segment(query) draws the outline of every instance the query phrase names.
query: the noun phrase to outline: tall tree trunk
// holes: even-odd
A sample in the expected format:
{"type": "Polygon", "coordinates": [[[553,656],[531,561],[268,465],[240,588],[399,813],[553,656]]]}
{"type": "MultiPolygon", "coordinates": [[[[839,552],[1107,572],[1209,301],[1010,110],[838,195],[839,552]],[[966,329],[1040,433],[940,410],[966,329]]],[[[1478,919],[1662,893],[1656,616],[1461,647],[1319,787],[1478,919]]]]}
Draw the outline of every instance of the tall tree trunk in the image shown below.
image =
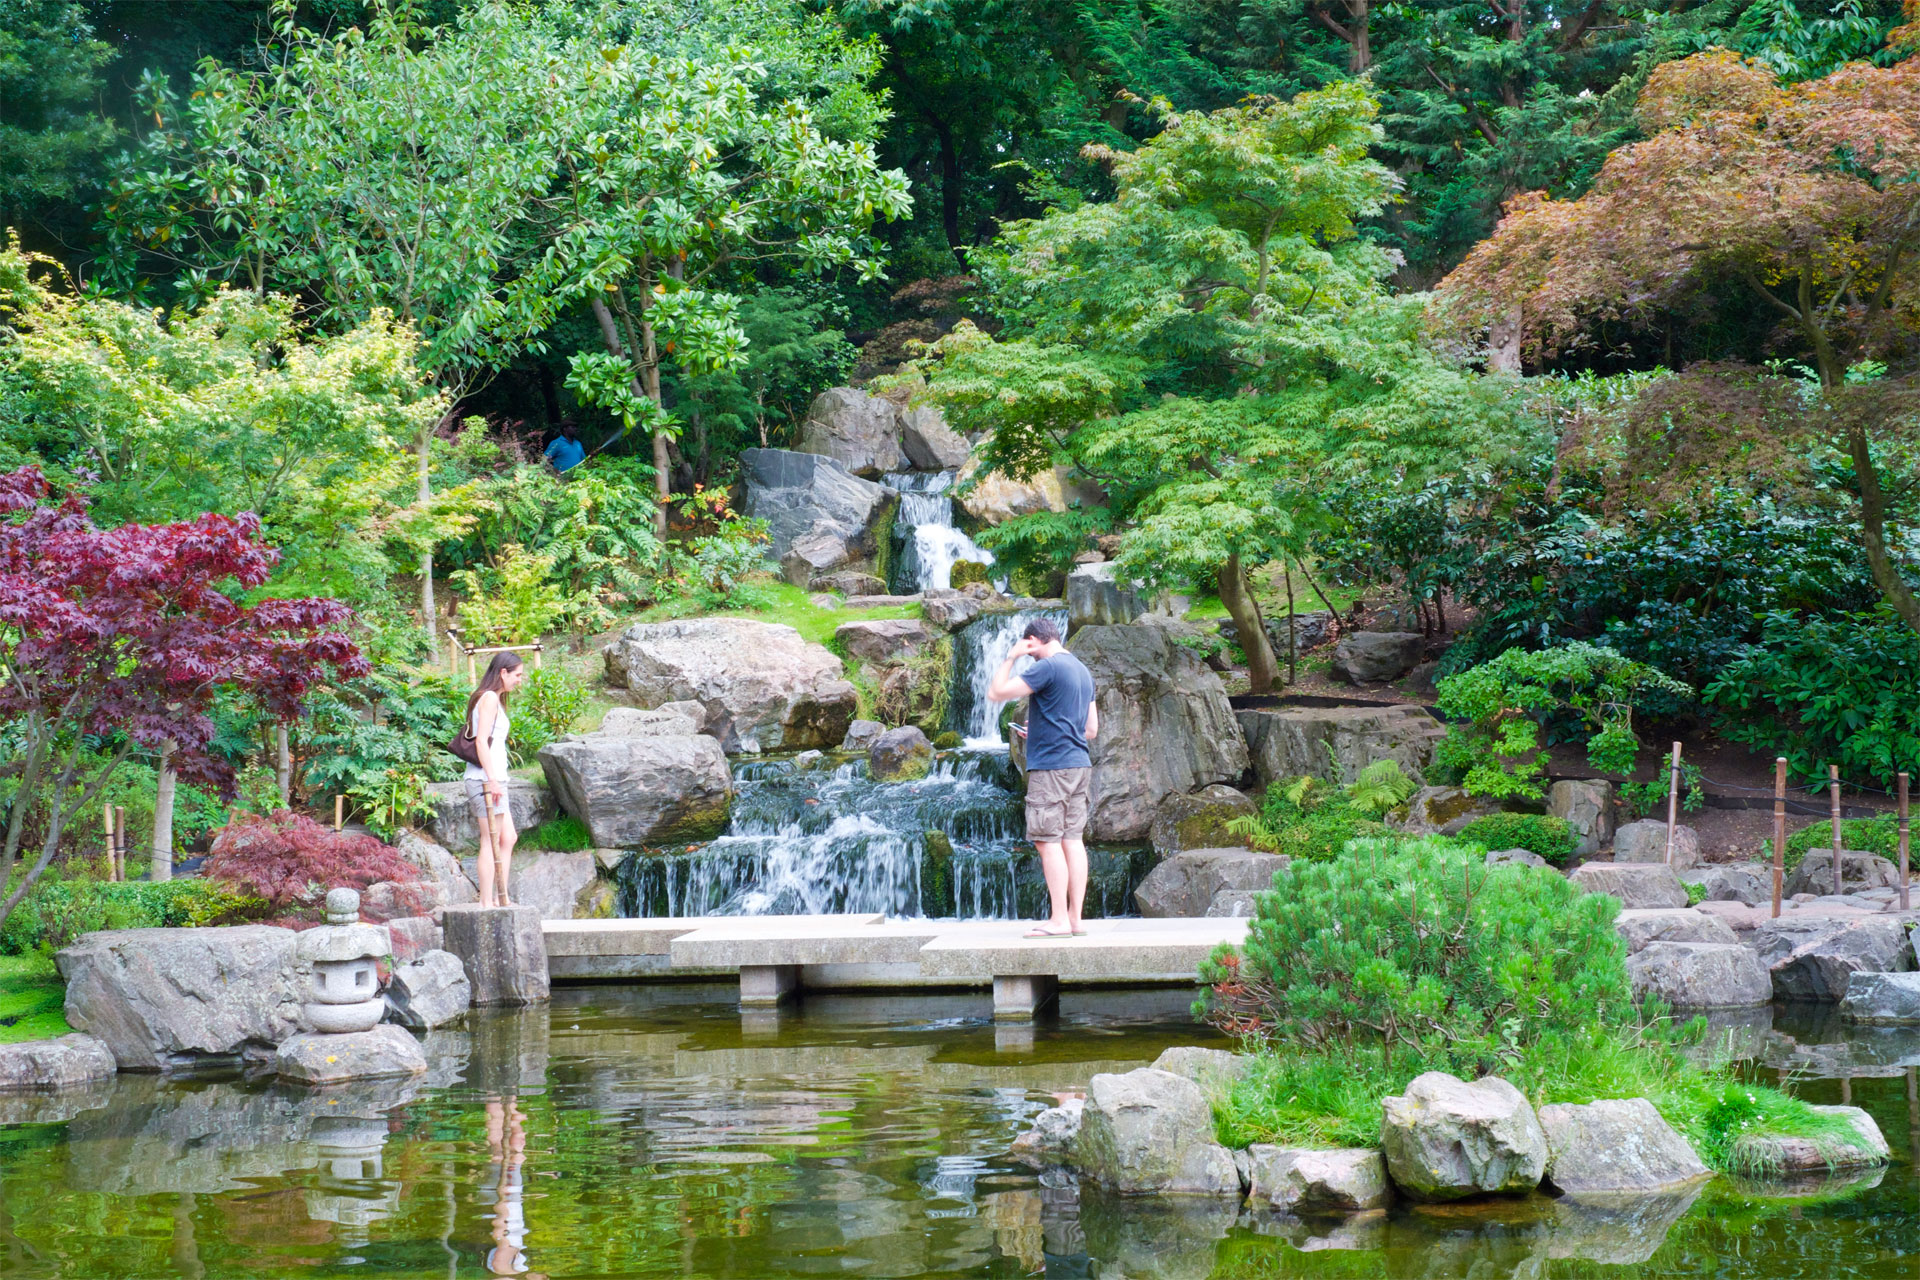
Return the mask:
{"type": "Polygon", "coordinates": [[[1248,660],[1250,691],[1254,693],[1270,693],[1277,676],[1277,662],[1257,603],[1247,585],[1240,557],[1235,553],[1217,571],[1219,597],[1234,622],[1239,643],[1248,660]]]}
{"type": "MultiPolygon", "coordinates": [[[[641,350],[631,353],[621,338],[618,324],[602,297],[597,293],[589,297],[590,307],[602,331],[603,342],[610,354],[624,361],[634,371],[633,391],[664,410],[659,374],[655,333],[643,311],[640,321],[641,350]]],[[[667,512],[671,494],[670,459],[666,432],[663,426],[652,432],[652,452],[655,471],[656,510],[654,516],[654,535],[664,544],[667,534],[667,512]]]]}
{"type": "Polygon", "coordinates": [[[1365,73],[1371,65],[1370,44],[1370,0],[1347,0],[1351,20],[1349,26],[1351,34],[1349,63],[1351,74],[1357,76],[1365,73]]]}
{"type": "MultiPolygon", "coordinates": [[[[430,661],[437,665],[440,656],[433,576],[433,549],[429,544],[419,551],[418,568],[421,619],[426,632],[430,661]]],[[[431,447],[435,432],[433,424],[423,427],[417,447],[417,499],[423,508],[430,502],[432,493],[430,479],[431,447]]]]}
{"type": "Polygon", "coordinates": [[[149,881],[164,882],[171,880],[173,864],[173,821],[177,778],[169,762],[177,745],[171,738],[162,744],[158,768],[150,856],[149,881]]]}
{"type": "Polygon", "coordinates": [[[962,172],[951,128],[944,120],[928,116],[937,138],[941,165],[941,188],[943,227],[950,249],[964,272],[968,267],[966,249],[960,234],[959,212],[962,189],[962,172]]]}
{"type": "Polygon", "coordinates": [[[1874,581],[1890,605],[1915,630],[1920,632],[1920,603],[1906,583],[1898,565],[1889,553],[1885,538],[1887,503],[1876,465],[1871,455],[1869,435],[1865,423],[1854,421],[1847,428],[1847,444],[1862,499],[1862,540],[1874,581]]]}

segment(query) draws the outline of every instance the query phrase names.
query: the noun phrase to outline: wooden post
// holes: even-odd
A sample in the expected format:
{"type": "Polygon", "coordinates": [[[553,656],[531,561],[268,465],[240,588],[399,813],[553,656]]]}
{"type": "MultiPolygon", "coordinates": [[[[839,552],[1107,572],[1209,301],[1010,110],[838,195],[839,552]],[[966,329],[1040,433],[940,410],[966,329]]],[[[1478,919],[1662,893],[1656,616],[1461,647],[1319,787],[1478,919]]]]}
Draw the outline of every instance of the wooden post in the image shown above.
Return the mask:
{"type": "Polygon", "coordinates": [[[1675,741],[1672,745],[1670,768],[1670,785],[1665,862],[1670,868],[1672,864],[1677,821],[1678,797],[1680,778],[1680,764],[1682,744],[1675,741]]]}
{"type": "Polygon", "coordinates": [[[108,880],[116,879],[114,872],[115,854],[115,821],[114,806],[106,803],[103,807],[103,824],[108,880]]]}
{"type": "Polygon", "coordinates": [[[281,807],[291,808],[292,761],[287,723],[283,721],[277,724],[275,732],[276,771],[276,785],[281,807]]]}
{"type": "Polygon", "coordinates": [[[124,881],[126,877],[126,854],[129,843],[126,813],[124,806],[116,806],[116,836],[113,880],[124,881]]]}
{"type": "Polygon", "coordinates": [[[1830,807],[1832,850],[1832,893],[1839,897],[1843,892],[1842,855],[1843,844],[1839,772],[1837,765],[1830,764],[1830,807]]]}
{"type": "Polygon", "coordinates": [[[1898,816],[1897,824],[1900,876],[1900,910],[1910,910],[1909,889],[1909,773],[1903,771],[1898,774],[1897,788],[1898,816]]]}
{"type": "Polygon", "coordinates": [[[343,830],[344,818],[344,795],[336,794],[334,798],[335,802],[334,809],[334,828],[336,832],[343,830]]]}
{"type": "Polygon", "coordinates": [[[536,644],[533,648],[533,665],[535,669],[542,669],[544,644],[536,644]]]}
{"type": "Polygon", "coordinates": [[[1786,757],[1776,757],[1773,817],[1772,917],[1778,918],[1782,908],[1784,857],[1786,838],[1785,821],[1786,817],[1785,800],[1788,763],[1786,757]]]}

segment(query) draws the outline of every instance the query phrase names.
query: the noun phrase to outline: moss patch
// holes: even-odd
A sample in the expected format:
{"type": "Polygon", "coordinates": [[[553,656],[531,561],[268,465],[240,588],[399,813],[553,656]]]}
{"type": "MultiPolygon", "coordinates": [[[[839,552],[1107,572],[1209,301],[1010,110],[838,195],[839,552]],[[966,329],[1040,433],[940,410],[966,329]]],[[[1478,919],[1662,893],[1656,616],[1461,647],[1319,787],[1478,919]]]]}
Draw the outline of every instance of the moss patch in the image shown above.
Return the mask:
{"type": "Polygon", "coordinates": [[[13,1043],[68,1035],[73,1029],[64,1018],[64,986],[51,957],[38,954],[0,957],[0,1043],[13,1043]]]}

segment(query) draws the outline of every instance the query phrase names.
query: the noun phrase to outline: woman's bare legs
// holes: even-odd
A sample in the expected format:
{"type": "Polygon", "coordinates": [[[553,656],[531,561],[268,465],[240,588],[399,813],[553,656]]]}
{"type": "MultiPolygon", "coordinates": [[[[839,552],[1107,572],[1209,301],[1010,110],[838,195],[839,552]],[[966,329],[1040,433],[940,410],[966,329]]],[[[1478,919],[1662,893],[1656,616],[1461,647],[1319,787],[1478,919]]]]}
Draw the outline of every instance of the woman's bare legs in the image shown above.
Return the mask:
{"type": "MultiPolygon", "coordinates": [[[[493,864],[488,878],[497,883],[496,906],[512,905],[509,891],[512,853],[518,838],[510,812],[493,814],[492,822],[491,857],[493,864]]],[[[482,866],[486,867],[489,857],[488,850],[482,849],[482,866]]]]}
{"type": "Polygon", "coordinates": [[[478,881],[479,905],[483,907],[496,906],[494,895],[494,862],[492,851],[491,823],[481,824],[479,831],[479,848],[477,873],[478,881]]]}

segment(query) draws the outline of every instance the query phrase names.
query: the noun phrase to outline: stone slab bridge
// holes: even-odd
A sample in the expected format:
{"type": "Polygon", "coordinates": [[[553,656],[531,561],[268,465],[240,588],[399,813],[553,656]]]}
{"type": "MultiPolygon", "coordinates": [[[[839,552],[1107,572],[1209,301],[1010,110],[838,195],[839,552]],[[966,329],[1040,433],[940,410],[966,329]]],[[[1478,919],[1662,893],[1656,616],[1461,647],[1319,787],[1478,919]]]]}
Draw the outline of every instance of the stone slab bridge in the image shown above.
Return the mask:
{"type": "Polygon", "coordinates": [[[553,981],[664,980],[738,976],[742,1008],[772,1008],[803,989],[992,988],[996,1021],[1026,1021],[1055,1000],[1061,984],[1091,987],[1197,985],[1199,966],[1220,943],[1244,943],[1249,922],[1246,918],[1116,919],[1088,920],[1083,937],[1026,939],[1031,922],[904,920],[873,913],[845,915],[614,919],[549,921],[542,924],[549,973],[553,981]]]}

